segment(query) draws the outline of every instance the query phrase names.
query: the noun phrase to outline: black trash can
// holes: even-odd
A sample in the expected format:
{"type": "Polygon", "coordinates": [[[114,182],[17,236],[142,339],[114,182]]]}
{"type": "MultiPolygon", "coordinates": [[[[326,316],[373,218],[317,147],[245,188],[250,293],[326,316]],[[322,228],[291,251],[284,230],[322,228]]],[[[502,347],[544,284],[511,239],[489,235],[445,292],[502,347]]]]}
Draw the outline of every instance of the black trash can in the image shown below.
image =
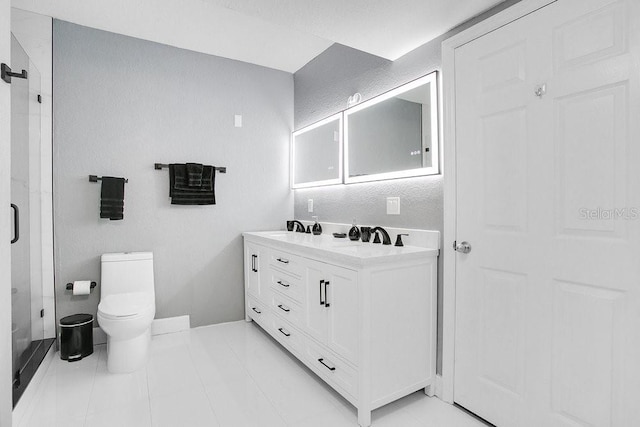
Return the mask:
{"type": "Polygon", "coordinates": [[[93,353],[93,316],[89,314],[76,314],[62,318],[59,323],[60,329],[60,356],[62,360],[67,360],[70,362],[77,361],[93,353]]]}

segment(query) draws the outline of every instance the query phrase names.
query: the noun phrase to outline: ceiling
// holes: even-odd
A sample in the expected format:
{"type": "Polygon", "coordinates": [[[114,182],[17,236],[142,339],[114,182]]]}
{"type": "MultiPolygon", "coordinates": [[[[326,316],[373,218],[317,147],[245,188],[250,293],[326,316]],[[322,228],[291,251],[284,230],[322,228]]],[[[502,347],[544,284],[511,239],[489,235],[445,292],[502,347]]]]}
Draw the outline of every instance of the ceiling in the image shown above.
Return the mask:
{"type": "Polygon", "coordinates": [[[406,53],[444,33],[457,25],[499,3],[504,0],[255,0],[12,0],[12,6],[82,25],[196,51],[252,63],[293,73],[299,69],[335,42],[391,60],[395,60],[406,53]]]}

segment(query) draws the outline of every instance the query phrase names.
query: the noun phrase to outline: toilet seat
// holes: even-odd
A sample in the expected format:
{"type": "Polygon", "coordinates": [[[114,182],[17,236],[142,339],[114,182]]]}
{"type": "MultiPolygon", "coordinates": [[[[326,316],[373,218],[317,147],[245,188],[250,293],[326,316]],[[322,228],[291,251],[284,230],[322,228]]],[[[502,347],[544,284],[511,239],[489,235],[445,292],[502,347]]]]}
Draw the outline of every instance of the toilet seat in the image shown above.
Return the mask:
{"type": "Polygon", "coordinates": [[[135,318],[147,314],[149,311],[154,310],[154,295],[142,292],[133,292],[131,293],[125,293],[109,295],[101,299],[98,307],[98,311],[102,317],[108,319],[121,320],[135,318]]]}

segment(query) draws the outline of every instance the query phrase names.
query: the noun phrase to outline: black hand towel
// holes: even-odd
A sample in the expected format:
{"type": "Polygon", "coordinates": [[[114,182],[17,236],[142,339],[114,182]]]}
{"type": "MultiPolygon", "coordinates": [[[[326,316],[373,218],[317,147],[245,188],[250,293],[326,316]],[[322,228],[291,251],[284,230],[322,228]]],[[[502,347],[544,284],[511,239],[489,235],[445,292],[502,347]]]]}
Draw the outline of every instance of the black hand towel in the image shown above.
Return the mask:
{"type": "Polygon", "coordinates": [[[198,188],[202,186],[203,172],[203,165],[195,163],[186,163],[186,167],[188,182],[188,187],[196,187],[198,188]]]}
{"type": "Polygon", "coordinates": [[[215,168],[212,166],[203,166],[202,183],[201,187],[189,187],[188,182],[187,167],[183,164],[169,164],[170,180],[170,190],[171,204],[178,205],[211,205],[216,204],[214,187],[215,183],[215,168]]]}
{"type": "Polygon", "coordinates": [[[107,218],[111,220],[123,220],[124,200],[124,191],[125,179],[121,178],[102,176],[100,218],[107,218]]]}

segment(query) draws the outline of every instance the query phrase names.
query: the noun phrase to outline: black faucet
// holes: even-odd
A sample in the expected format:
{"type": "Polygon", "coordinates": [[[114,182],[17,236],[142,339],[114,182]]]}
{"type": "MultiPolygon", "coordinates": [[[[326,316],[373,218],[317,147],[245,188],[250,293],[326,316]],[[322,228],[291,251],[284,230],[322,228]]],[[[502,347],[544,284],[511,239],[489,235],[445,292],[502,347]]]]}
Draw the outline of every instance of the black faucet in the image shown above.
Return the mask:
{"type": "Polygon", "coordinates": [[[296,231],[304,234],[305,230],[304,224],[297,220],[290,220],[292,221],[287,221],[287,225],[291,224],[291,230],[289,231],[293,231],[293,226],[295,225],[296,227],[296,231]]]}
{"type": "Polygon", "coordinates": [[[380,243],[380,240],[378,235],[377,232],[380,231],[383,237],[383,242],[382,240],[383,245],[391,245],[391,240],[389,235],[387,231],[383,228],[378,226],[371,229],[370,232],[372,235],[375,234],[375,237],[373,243],[380,243]]]}

